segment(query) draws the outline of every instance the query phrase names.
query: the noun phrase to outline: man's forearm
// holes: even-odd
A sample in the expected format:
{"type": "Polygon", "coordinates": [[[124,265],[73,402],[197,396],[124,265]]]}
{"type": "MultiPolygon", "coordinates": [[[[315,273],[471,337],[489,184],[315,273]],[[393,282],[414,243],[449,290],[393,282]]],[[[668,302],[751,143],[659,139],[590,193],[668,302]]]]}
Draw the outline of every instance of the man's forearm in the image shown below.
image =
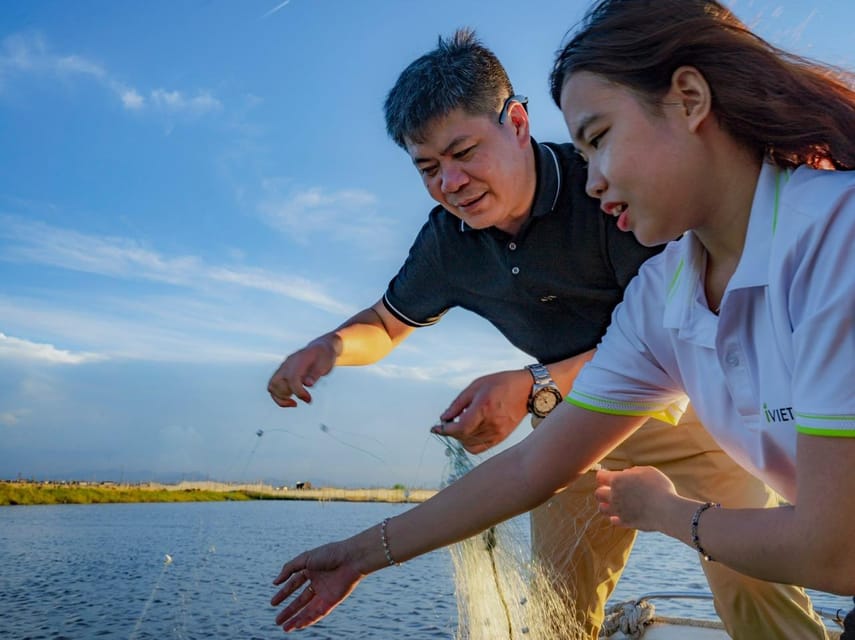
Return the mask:
{"type": "Polygon", "coordinates": [[[371,364],[383,359],[413,330],[393,319],[388,313],[379,313],[376,305],[356,314],[335,330],[318,338],[314,341],[321,341],[332,349],[335,354],[337,366],[355,366],[371,364]]]}

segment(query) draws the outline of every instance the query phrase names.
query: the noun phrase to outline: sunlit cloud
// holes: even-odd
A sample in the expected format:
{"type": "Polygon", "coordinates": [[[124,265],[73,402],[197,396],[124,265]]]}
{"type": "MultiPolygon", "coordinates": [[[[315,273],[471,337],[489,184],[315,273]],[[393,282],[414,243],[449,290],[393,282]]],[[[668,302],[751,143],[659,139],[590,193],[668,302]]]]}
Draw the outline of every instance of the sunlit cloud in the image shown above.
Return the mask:
{"type": "MultiPolygon", "coordinates": [[[[438,382],[455,389],[462,390],[475,379],[489,373],[506,370],[515,370],[521,368],[521,363],[529,358],[505,342],[499,335],[479,341],[484,345],[476,349],[468,349],[465,356],[461,356],[459,346],[445,347],[441,344],[431,341],[427,344],[414,348],[410,345],[402,348],[399,360],[405,364],[393,364],[382,362],[365,369],[372,374],[389,379],[431,382],[438,382]],[[406,364],[416,359],[419,364],[406,364]]],[[[465,339],[460,342],[468,343],[465,339]]]]}
{"type": "Polygon", "coordinates": [[[103,360],[104,356],[98,354],[82,352],[73,352],[63,349],[58,349],[54,345],[34,342],[9,336],[0,332],[0,359],[35,360],[49,363],[74,365],[103,360]]]}

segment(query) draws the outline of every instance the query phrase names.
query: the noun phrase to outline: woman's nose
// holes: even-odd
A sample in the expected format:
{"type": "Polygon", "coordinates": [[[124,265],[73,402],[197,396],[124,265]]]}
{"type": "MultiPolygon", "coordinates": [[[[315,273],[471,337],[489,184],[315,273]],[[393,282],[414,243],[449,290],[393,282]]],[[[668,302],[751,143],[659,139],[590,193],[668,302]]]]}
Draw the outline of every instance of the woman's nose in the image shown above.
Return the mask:
{"type": "Polygon", "coordinates": [[[607,185],[605,179],[595,166],[589,163],[586,185],[586,191],[589,196],[599,199],[605,191],[607,185]]]}

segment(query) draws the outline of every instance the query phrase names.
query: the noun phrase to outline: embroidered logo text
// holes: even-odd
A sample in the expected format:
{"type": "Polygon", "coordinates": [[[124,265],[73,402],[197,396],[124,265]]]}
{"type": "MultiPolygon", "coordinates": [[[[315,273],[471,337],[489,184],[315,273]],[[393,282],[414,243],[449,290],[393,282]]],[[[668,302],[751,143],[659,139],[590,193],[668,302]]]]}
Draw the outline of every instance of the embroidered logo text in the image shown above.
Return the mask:
{"type": "Polygon", "coordinates": [[[782,407],[770,409],[765,402],[763,405],[763,412],[767,423],[779,423],[793,421],[794,419],[794,415],[792,407],[782,407]]]}

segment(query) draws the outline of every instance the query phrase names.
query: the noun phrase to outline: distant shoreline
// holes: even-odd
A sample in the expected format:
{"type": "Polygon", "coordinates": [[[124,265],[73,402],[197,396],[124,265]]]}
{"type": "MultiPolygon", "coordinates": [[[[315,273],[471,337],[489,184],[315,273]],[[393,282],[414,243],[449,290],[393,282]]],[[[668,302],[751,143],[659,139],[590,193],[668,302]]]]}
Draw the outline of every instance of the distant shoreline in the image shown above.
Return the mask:
{"type": "Polygon", "coordinates": [[[71,504],[231,501],[268,500],[301,500],[363,502],[416,503],[425,501],[437,492],[432,489],[379,488],[350,489],[325,487],[317,488],[279,488],[263,484],[200,482],[183,482],[176,484],[145,483],[139,484],[30,482],[14,481],[0,481],[0,506],[71,504]]]}

